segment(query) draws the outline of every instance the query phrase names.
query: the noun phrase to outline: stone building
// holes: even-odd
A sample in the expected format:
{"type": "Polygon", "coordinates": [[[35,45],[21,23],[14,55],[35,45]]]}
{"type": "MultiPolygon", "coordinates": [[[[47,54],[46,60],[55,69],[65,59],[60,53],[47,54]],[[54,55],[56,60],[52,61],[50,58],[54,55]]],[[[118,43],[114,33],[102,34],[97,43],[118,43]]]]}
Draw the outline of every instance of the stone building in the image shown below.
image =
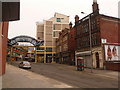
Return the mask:
{"type": "Polygon", "coordinates": [[[64,28],[68,28],[69,26],[69,16],[63,15],[65,14],[55,13],[54,17],[50,18],[49,20],[45,20],[41,23],[37,22],[37,35],[36,35],[38,40],[44,40],[44,45],[42,47],[38,48],[37,52],[38,60],[41,61],[41,60],[45,62],[44,63],[50,62],[54,62],[55,61],[56,47],[56,40],[59,36],[59,32],[61,32],[64,28]]]}

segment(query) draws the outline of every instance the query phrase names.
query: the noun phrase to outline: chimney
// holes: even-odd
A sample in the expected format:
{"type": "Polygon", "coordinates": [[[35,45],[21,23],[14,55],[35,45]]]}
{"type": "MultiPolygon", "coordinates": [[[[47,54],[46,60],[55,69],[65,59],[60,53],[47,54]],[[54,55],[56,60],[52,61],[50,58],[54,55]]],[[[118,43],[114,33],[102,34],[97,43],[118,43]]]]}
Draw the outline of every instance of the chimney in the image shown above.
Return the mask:
{"type": "Polygon", "coordinates": [[[72,23],[71,21],[69,24],[69,28],[71,29],[73,24],[72,23]]]}
{"type": "Polygon", "coordinates": [[[94,11],[99,10],[99,5],[97,4],[97,0],[93,0],[93,6],[92,4],[93,12],[96,12],[94,11]]]}
{"type": "Polygon", "coordinates": [[[75,17],[75,22],[79,21],[79,16],[77,14],[75,17]]]}

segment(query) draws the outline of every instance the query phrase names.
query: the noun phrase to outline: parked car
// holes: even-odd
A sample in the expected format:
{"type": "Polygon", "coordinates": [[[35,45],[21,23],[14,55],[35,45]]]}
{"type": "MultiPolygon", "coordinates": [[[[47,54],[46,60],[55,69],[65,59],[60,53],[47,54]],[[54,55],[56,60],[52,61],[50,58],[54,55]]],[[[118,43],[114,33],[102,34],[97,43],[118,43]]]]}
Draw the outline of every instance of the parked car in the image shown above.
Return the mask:
{"type": "Polygon", "coordinates": [[[30,62],[26,61],[22,61],[19,65],[19,68],[22,68],[31,69],[31,65],[30,62]]]}

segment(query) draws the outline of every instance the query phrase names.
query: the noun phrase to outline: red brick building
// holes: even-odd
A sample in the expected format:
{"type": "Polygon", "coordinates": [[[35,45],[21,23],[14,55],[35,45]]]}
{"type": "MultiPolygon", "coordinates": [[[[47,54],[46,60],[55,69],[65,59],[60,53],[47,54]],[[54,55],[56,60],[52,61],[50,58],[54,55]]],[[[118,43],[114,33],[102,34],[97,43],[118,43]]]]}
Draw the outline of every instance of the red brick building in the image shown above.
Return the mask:
{"type": "Polygon", "coordinates": [[[1,75],[5,73],[6,61],[7,48],[8,34],[9,21],[12,21],[19,20],[20,6],[20,1],[18,0],[16,0],[16,3],[15,0],[13,2],[7,1],[8,2],[2,1],[1,0],[0,4],[2,8],[1,9],[3,10],[1,11],[0,12],[0,36],[1,34],[0,39],[0,63],[1,61],[0,66],[2,69],[1,71],[0,69],[0,75],[1,75]]]}
{"type": "Polygon", "coordinates": [[[70,21],[69,28],[70,29],[64,28],[66,29],[62,30],[63,31],[59,33],[59,37],[56,41],[56,45],[57,43],[56,48],[56,53],[57,51],[56,58],[56,62],[61,63],[72,65],[75,65],[75,56],[76,42],[75,36],[76,38],[75,33],[76,35],[76,28],[74,27],[72,27],[72,23],[70,21]]]}
{"type": "Polygon", "coordinates": [[[72,28],[72,23],[70,23],[70,29],[69,33],[68,46],[69,56],[69,60],[71,65],[75,65],[75,57],[76,43],[76,38],[75,40],[76,36],[76,30],[75,26],[73,27],[72,28]]]}
{"type": "Polygon", "coordinates": [[[93,12],[87,16],[79,20],[75,23],[76,29],[77,30],[76,33],[77,47],[75,55],[76,55],[76,59],[77,61],[77,57],[81,56],[84,57],[85,61],[85,66],[91,68],[99,68],[103,69],[103,68],[115,70],[120,70],[119,66],[120,68],[120,54],[118,51],[116,57],[113,58],[109,60],[106,57],[110,56],[109,52],[107,51],[109,47],[111,50],[112,48],[111,53],[113,49],[115,46],[115,50],[119,51],[120,49],[119,45],[120,45],[119,39],[118,37],[120,34],[118,35],[120,20],[120,19],[113,17],[100,14],[99,13],[99,7],[97,3],[98,2],[93,2],[93,12]],[[90,46],[90,42],[91,40],[91,44],[90,46]]]}
{"type": "Polygon", "coordinates": [[[69,64],[70,62],[69,63],[69,58],[68,45],[68,39],[69,33],[69,29],[65,28],[66,29],[62,30],[63,31],[59,33],[59,39],[57,39],[57,49],[60,51],[57,51],[57,55],[59,56],[59,63],[69,64]],[[59,40],[59,41],[58,42],[58,40],[59,40]]]}

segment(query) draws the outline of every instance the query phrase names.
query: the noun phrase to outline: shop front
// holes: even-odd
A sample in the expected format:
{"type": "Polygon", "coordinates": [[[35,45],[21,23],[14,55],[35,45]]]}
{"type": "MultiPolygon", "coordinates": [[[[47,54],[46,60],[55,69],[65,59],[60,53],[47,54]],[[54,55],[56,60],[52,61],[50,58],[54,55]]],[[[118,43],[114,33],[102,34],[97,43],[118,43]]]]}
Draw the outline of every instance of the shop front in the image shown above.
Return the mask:
{"type": "Polygon", "coordinates": [[[75,59],[78,57],[84,57],[84,63],[86,68],[92,68],[90,67],[94,68],[103,69],[103,64],[104,60],[103,57],[102,48],[100,47],[96,47],[98,48],[92,48],[92,52],[90,51],[82,51],[80,52],[76,51],[75,54],[75,59]]]}
{"type": "Polygon", "coordinates": [[[67,52],[63,52],[62,55],[62,63],[65,64],[69,64],[69,53],[67,52]]]}
{"type": "Polygon", "coordinates": [[[81,52],[77,51],[75,53],[75,62],[77,66],[77,58],[80,57],[84,57],[84,63],[85,67],[90,68],[91,68],[92,63],[91,52],[92,51],[85,51],[81,52]]]}

